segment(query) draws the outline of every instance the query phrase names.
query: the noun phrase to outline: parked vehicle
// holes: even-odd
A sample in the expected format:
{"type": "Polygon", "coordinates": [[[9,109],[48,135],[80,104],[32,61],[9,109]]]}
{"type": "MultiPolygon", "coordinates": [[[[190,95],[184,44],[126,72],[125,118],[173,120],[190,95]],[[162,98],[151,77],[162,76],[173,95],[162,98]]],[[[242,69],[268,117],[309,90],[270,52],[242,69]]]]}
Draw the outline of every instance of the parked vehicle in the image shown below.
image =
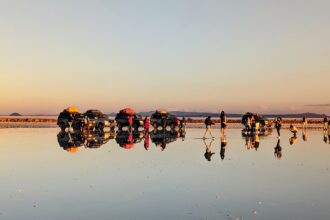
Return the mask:
{"type": "Polygon", "coordinates": [[[150,124],[155,128],[153,129],[158,129],[159,125],[160,126],[164,129],[168,126],[169,126],[173,129],[177,128],[180,126],[180,122],[179,118],[171,114],[165,110],[156,110],[155,113],[152,114],[150,118],[150,124]]]}
{"type": "Polygon", "coordinates": [[[115,124],[114,120],[110,120],[108,117],[98,110],[87,110],[84,115],[85,115],[85,127],[90,130],[96,129],[97,130],[102,130],[106,127],[108,127],[114,130],[115,124]]]}
{"type": "Polygon", "coordinates": [[[247,122],[248,118],[254,118],[255,120],[255,121],[259,122],[261,126],[267,127],[271,127],[272,123],[269,119],[260,115],[255,113],[248,112],[244,115],[243,116],[241,122],[244,126],[247,122]]]}
{"type": "Polygon", "coordinates": [[[129,118],[132,117],[132,127],[136,130],[140,129],[139,128],[144,126],[144,121],[141,115],[136,114],[134,110],[129,108],[127,108],[120,110],[120,112],[116,115],[115,119],[118,129],[120,130],[124,127],[128,127],[129,125],[129,118]]]}
{"type": "Polygon", "coordinates": [[[78,109],[74,107],[69,107],[65,109],[59,114],[57,121],[57,124],[61,129],[63,132],[66,128],[70,128],[72,124],[73,120],[74,119],[76,115],[80,114],[78,109]]]}
{"type": "Polygon", "coordinates": [[[268,119],[258,114],[247,112],[242,118],[241,122],[244,126],[244,130],[243,128],[242,133],[244,135],[248,135],[257,133],[257,134],[261,135],[265,134],[266,135],[270,133],[272,129],[271,126],[272,126],[272,122],[268,119]]]}

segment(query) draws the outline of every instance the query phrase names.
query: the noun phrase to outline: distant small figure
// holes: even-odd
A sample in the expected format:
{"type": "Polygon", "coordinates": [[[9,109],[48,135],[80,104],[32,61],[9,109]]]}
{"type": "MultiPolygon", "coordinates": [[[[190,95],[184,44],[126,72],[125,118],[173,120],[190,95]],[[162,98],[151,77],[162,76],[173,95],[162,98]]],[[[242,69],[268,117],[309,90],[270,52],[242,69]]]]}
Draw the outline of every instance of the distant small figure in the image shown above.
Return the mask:
{"type": "Polygon", "coordinates": [[[279,138],[276,146],[274,149],[274,155],[276,159],[281,159],[282,155],[282,147],[280,145],[280,140],[279,138]]]}
{"type": "Polygon", "coordinates": [[[224,134],[224,132],[227,126],[227,119],[226,115],[224,111],[221,111],[220,116],[220,121],[221,133],[224,134]]]}
{"type": "Polygon", "coordinates": [[[213,156],[215,153],[211,151],[212,144],[214,140],[211,140],[208,145],[204,139],[203,141],[206,148],[206,150],[204,154],[204,156],[207,161],[211,161],[212,154],[213,156]]]}
{"type": "Polygon", "coordinates": [[[328,130],[329,126],[329,121],[327,117],[324,117],[324,121],[323,119],[324,123],[324,127],[323,128],[325,131],[328,130]]]}
{"type": "Polygon", "coordinates": [[[302,127],[304,130],[305,128],[306,130],[308,121],[306,115],[304,115],[302,119],[303,126],[302,127]]]}
{"type": "Polygon", "coordinates": [[[226,138],[223,134],[220,139],[221,139],[221,143],[220,147],[221,146],[220,153],[220,157],[223,161],[225,157],[225,153],[227,142],[226,138]]]}
{"type": "Polygon", "coordinates": [[[296,136],[298,131],[297,127],[296,127],[291,124],[289,129],[294,135],[295,136],[296,136]]]}
{"type": "Polygon", "coordinates": [[[275,120],[275,127],[277,131],[278,137],[280,137],[280,132],[282,125],[282,118],[281,117],[277,117],[275,120]]]}
{"type": "Polygon", "coordinates": [[[150,124],[150,120],[148,116],[146,116],[144,120],[144,130],[145,134],[149,133],[150,124]]]}
{"type": "Polygon", "coordinates": [[[206,134],[209,133],[214,140],[214,137],[211,130],[211,126],[214,125],[214,124],[211,119],[211,116],[208,116],[205,120],[204,122],[206,126],[206,130],[204,134],[203,139],[207,138],[206,137],[206,134]]]}

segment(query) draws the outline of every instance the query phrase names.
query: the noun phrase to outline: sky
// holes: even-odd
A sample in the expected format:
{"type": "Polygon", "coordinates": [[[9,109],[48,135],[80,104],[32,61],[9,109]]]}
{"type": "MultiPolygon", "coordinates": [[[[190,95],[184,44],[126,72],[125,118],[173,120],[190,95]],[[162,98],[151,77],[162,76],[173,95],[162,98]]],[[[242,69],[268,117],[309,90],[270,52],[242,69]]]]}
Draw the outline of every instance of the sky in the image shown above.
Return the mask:
{"type": "Polygon", "coordinates": [[[77,106],[82,111],[96,108],[106,113],[115,112],[124,107],[131,107],[139,111],[147,111],[162,108],[171,110],[216,112],[223,109],[227,112],[240,113],[251,111],[266,113],[284,113],[313,112],[330,114],[330,0],[271,0],[267,1],[243,0],[224,1],[218,0],[125,0],[112,1],[54,0],[0,0],[0,115],[15,112],[23,114],[56,114],[68,106],[77,106]]]}

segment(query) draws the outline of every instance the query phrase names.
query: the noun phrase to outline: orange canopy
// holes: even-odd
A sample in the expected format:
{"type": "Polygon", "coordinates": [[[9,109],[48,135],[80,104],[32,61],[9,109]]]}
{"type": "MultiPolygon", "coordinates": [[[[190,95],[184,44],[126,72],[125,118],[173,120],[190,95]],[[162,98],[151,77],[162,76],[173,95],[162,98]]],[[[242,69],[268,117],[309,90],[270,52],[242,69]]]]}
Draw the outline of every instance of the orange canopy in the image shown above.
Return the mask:
{"type": "Polygon", "coordinates": [[[136,112],[131,108],[125,108],[121,110],[120,111],[120,112],[125,114],[132,115],[136,112]]]}
{"type": "Polygon", "coordinates": [[[78,113],[79,111],[80,110],[76,107],[72,106],[67,108],[66,107],[66,111],[70,112],[71,113],[78,113]]]}

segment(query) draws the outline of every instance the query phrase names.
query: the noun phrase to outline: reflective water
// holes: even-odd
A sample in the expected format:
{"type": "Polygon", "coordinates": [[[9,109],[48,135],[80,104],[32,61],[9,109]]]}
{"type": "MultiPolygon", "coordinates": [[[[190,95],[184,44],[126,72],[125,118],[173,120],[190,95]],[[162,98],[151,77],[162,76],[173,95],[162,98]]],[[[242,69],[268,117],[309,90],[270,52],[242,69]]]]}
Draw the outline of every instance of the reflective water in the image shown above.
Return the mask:
{"type": "Polygon", "coordinates": [[[322,131],[309,131],[303,136],[300,132],[296,139],[283,129],[280,144],[274,134],[259,139],[252,138],[244,139],[239,129],[226,130],[226,137],[222,137],[222,145],[218,130],[216,140],[208,139],[204,141],[200,138],[205,130],[198,129],[187,129],[185,138],[166,134],[152,134],[148,145],[141,136],[130,137],[124,134],[115,138],[110,134],[104,134],[96,138],[89,134],[81,140],[80,147],[72,149],[72,143],[65,146],[65,142],[58,142],[67,136],[59,136],[57,128],[43,129],[0,129],[0,219],[24,219],[28,220],[43,219],[275,219],[330,219],[330,144],[325,142],[322,131]]]}

